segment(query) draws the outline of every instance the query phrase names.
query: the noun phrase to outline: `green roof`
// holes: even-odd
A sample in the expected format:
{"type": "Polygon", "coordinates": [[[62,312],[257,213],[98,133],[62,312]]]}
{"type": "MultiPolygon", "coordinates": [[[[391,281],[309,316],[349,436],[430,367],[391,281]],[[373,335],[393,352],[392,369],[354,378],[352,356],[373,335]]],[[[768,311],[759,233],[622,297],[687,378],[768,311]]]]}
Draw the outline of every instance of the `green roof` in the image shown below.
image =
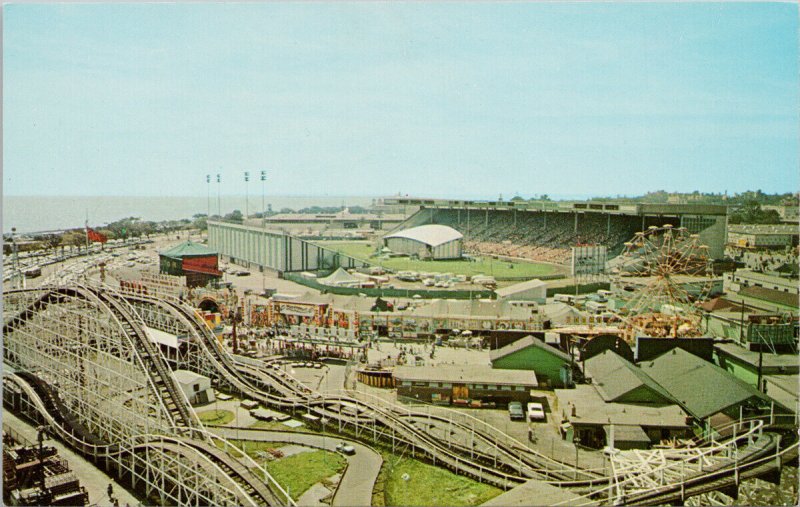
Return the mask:
{"type": "Polygon", "coordinates": [[[160,256],[168,257],[176,259],[180,259],[184,257],[194,257],[201,256],[218,255],[218,252],[200,244],[188,240],[169,249],[160,252],[160,256]]]}
{"type": "Polygon", "coordinates": [[[675,348],[650,361],[642,362],[640,366],[642,370],[665,389],[688,413],[697,418],[703,419],[729,408],[743,403],[753,398],[766,402],[768,398],[752,386],[730,374],[721,368],[679,348],[675,348]]]}
{"type": "MultiPolygon", "coordinates": [[[[585,364],[586,369],[604,400],[608,402],[617,401],[636,390],[643,387],[654,394],[663,401],[672,404],[674,402],[668,392],[639,368],[611,350],[607,350],[587,360],[585,364]]],[[[623,400],[627,401],[639,401],[637,400],[623,400]]]]}
{"type": "Polygon", "coordinates": [[[525,349],[529,347],[533,347],[538,348],[555,357],[566,362],[571,361],[571,357],[566,353],[537,339],[533,336],[529,335],[497,349],[490,351],[490,360],[492,363],[499,359],[506,357],[525,349]]]}

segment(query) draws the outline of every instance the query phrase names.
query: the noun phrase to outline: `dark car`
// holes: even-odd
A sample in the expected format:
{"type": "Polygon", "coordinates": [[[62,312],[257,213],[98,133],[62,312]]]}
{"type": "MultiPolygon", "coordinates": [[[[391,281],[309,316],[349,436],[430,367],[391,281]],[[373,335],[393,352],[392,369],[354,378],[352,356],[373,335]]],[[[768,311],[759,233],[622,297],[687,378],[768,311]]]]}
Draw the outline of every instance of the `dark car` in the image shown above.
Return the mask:
{"type": "Polygon", "coordinates": [[[517,401],[513,401],[508,404],[509,417],[513,420],[525,420],[525,414],[522,407],[521,403],[517,401]]]}

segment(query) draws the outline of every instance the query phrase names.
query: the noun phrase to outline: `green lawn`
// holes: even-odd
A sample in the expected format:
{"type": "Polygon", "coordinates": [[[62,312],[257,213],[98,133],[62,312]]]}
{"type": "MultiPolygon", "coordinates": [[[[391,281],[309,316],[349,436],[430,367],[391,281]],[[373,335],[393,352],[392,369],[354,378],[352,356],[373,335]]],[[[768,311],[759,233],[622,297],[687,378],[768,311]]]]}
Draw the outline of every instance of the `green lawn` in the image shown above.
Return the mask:
{"type": "MultiPolygon", "coordinates": [[[[229,439],[228,441],[243,450],[252,458],[259,463],[265,461],[258,456],[259,451],[265,451],[268,449],[278,449],[288,444],[283,443],[264,441],[238,440],[234,439],[229,439]]],[[[224,444],[219,441],[215,441],[218,447],[224,448],[224,444]]]]}
{"type": "Polygon", "coordinates": [[[304,433],[315,433],[315,431],[308,429],[305,425],[296,428],[292,428],[282,423],[283,422],[258,420],[249,426],[249,428],[254,429],[276,430],[285,431],[290,431],[304,433]]]}
{"type": "MultiPolygon", "coordinates": [[[[326,479],[343,470],[346,464],[346,459],[340,454],[333,452],[318,450],[303,452],[275,460],[267,461],[258,456],[259,452],[269,449],[278,449],[288,444],[275,442],[243,440],[233,439],[229,441],[243,450],[258,463],[264,465],[272,477],[296,500],[313,485],[326,479]]],[[[216,440],[217,447],[224,448],[224,444],[216,440]]]]}
{"type": "Polygon", "coordinates": [[[529,262],[512,262],[483,257],[474,262],[463,260],[451,260],[435,261],[413,260],[406,257],[383,259],[376,257],[371,257],[374,252],[374,247],[371,243],[359,242],[327,241],[319,241],[320,246],[332,249],[349,256],[375,264],[394,271],[404,270],[422,272],[448,272],[470,276],[480,274],[488,275],[500,278],[509,277],[523,277],[534,278],[538,276],[554,274],[564,271],[553,265],[529,262]]]}
{"type": "Polygon", "coordinates": [[[346,464],[346,459],[338,453],[318,450],[310,452],[304,452],[266,463],[266,468],[276,481],[296,500],[313,485],[326,479],[343,470],[346,464]]]}
{"type": "Polygon", "coordinates": [[[202,423],[212,425],[223,425],[228,423],[234,419],[235,415],[232,411],[212,409],[212,410],[197,412],[198,417],[202,423]]]}
{"type": "Polygon", "coordinates": [[[426,464],[413,459],[396,458],[390,455],[385,457],[389,469],[385,486],[385,501],[387,506],[435,506],[439,505],[458,506],[470,506],[479,505],[502,493],[501,489],[455,474],[445,469],[426,464]],[[403,479],[404,474],[408,474],[408,482],[403,479]]]}

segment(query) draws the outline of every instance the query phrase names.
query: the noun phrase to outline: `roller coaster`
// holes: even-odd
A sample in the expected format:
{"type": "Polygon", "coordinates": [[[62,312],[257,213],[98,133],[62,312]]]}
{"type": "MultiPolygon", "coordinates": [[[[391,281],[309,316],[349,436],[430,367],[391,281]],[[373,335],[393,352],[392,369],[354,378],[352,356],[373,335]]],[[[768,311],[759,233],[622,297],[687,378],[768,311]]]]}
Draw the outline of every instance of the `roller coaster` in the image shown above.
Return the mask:
{"type": "Polygon", "coordinates": [[[738,421],[732,436],[718,442],[696,441],[691,449],[675,450],[673,454],[629,455],[630,451],[617,451],[610,456],[611,470],[578,468],[540,453],[474,417],[451,410],[426,411],[349,391],[322,395],[267,362],[228,354],[196,311],[179,300],[118,291],[105,285],[76,285],[12,291],[4,293],[4,360],[13,372],[4,376],[5,405],[49,425],[55,434],[135,487],[159,498],[163,504],[190,505],[286,505],[294,502],[266,471],[230,443],[203,428],[169,370],[183,368],[210,377],[220,389],[235,392],[282,412],[310,414],[325,431],[334,431],[370,443],[377,443],[506,490],[533,479],[570,489],[588,503],[613,503],[658,504],[736,485],[744,478],[772,473],[775,467],[797,456],[797,442],[791,436],[797,421],[738,421]],[[178,335],[180,347],[170,356],[148,338],[147,328],[178,335]]]}

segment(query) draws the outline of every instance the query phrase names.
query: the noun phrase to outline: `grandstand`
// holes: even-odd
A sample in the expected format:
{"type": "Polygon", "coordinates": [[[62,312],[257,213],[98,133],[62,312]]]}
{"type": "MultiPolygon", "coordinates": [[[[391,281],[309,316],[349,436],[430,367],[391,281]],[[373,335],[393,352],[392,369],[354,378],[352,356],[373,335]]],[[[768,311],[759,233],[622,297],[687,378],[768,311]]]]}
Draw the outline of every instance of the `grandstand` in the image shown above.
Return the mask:
{"type": "Polygon", "coordinates": [[[686,227],[692,234],[699,234],[702,242],[708,246],[711,258],[722,258],[725,242],[726,207],[702,205],[617,205],[604,203],[578,202],[567,203],[489,202],[403,199],[409,204],[420,205],[421,209],[394,230],[399,230],[426,224],[438,224],[452,227],[464,235],[464,250],[471,253],[519,258],[540,262],[569,264],[572,246],[584,244],[598,244],[608,246],[609,258],[622,252],[625,242],[631,239],[635,233],[651,226],[670,224],[676,227],[686,227]]]}

